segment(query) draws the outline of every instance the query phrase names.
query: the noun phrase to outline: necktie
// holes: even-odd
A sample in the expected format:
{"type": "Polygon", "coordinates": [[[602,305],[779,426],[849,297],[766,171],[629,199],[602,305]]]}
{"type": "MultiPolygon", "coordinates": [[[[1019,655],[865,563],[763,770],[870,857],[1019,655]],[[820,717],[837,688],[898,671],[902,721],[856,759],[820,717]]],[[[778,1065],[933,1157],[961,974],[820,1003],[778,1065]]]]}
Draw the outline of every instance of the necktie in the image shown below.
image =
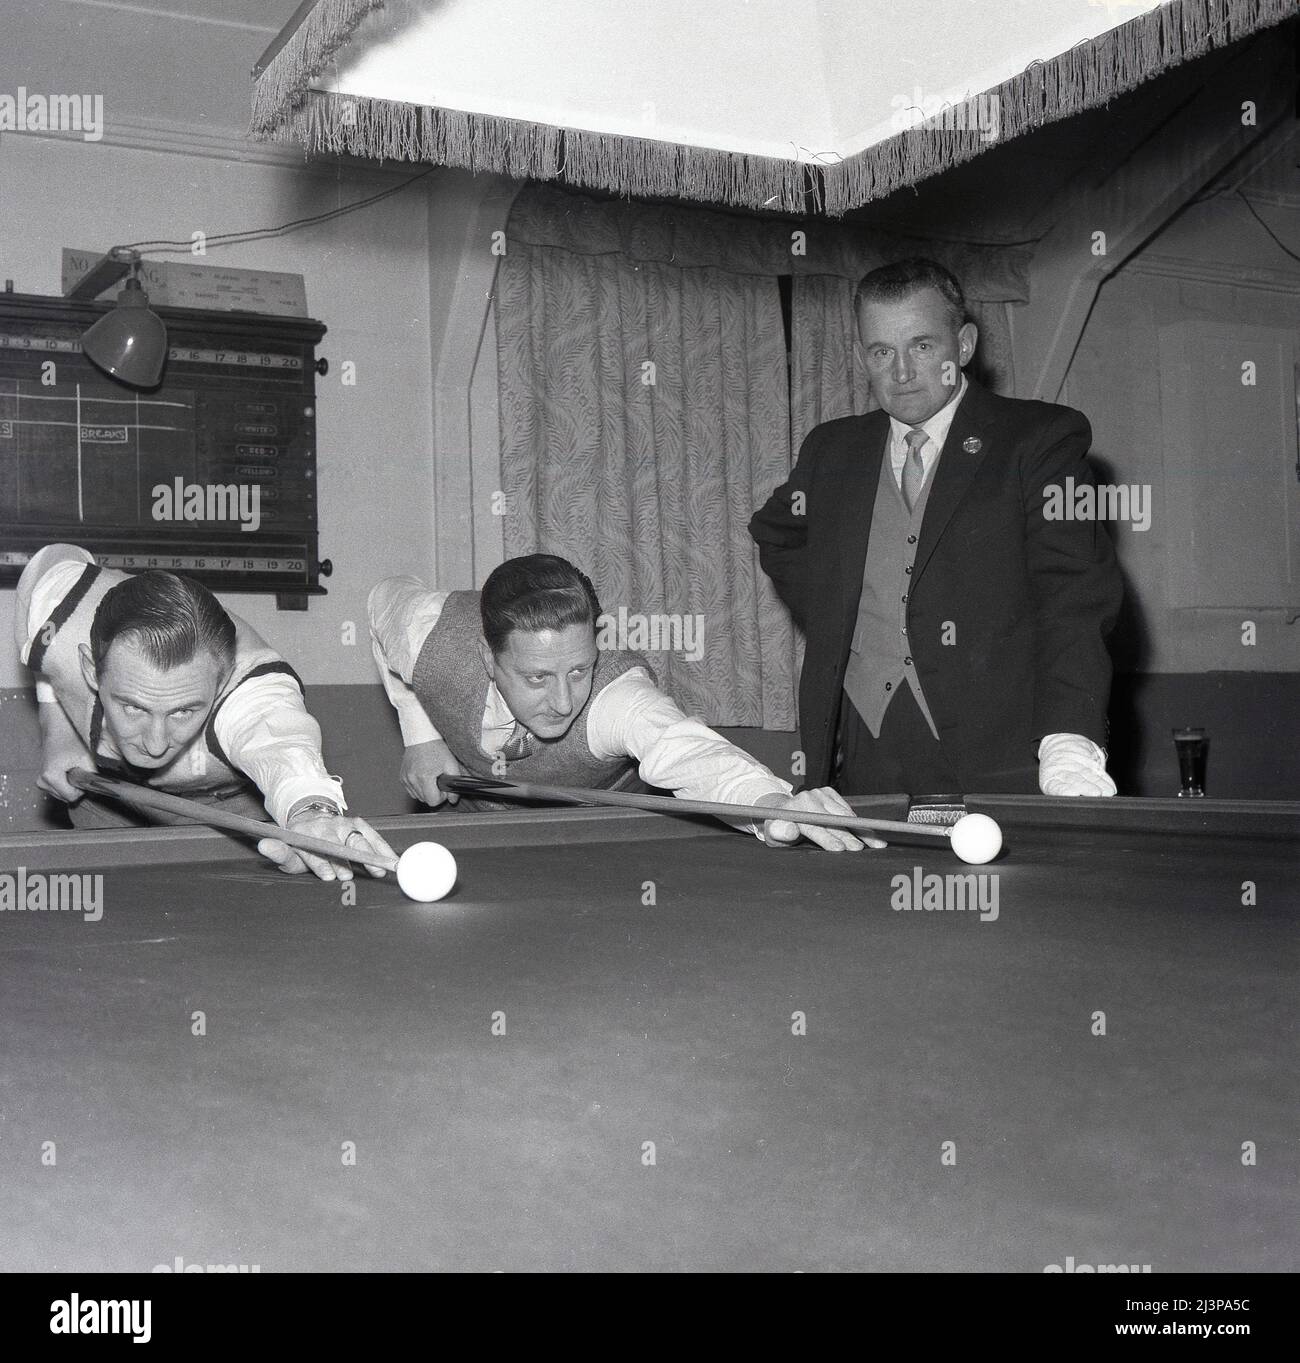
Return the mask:
{"type": "Polygon", "coordinates": [[[909,511],[913,511],[920,496],[925,478],[925,469],[921,454],[922,449],[928,439],[926,432],[919,428],[911,428],[905,438],[908,451],[904,461],[901,488],[904,501],[909,511]]]}
{"type": "Polygon", "coordinates": [[[517,761],[530,756],[532,752],[531,739],[531,734],[521,723],[516,722],[514,729],[501,750],[501,754],[507,762],[517,761]]]}

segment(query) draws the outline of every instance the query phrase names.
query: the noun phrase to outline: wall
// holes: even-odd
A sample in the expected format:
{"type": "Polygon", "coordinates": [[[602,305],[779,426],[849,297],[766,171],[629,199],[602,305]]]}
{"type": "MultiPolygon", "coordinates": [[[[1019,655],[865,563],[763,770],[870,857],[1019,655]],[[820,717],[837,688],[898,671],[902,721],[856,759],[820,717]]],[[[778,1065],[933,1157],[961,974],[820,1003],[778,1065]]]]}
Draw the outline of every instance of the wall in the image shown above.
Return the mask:
{"type": "MultiPolygon", "coordinates": [[[[1160,329],[1172,323],[1237,324],[1295,335],[1300,311],[1300,273],[1295,262],[1258,222],[1252,207],[1283,243],[1300,244],[1300,201],[1294,177],[1294,132],[1289,128],[1271,140],[1259,169],[1241,186],[1250,206],[1233,190],[1189,205],[1103,284],[1080,339],[1060,400],[1088,414],[1094,429],[1093,456],[1105,481],[1150,487],[1153,511],[1150,531],[1115,526],[1113,536],[1129,593],[1113,648],[1119,675],[1112,700],[1112,748],[1117,777],[1131,794],[1162,794],[1177,788],[1170,728],[1196,724],[1209,730],[1212,757],[1208,788],[1211,795],[1300,798],[1300,746],[1295,743],[1295,716],[1300,713],[1300,622],[1288,622],[1281,582],[1261,608],[1244,610],[1179,609],[1170,604],[1168,543],[1173,527],[1163,465],[1169,433],[1160,373],[1160,329]],[[1242,624],[1248,618],[1256,625],[1255,643],[1244,646],[1242,624]]],[[[1220,457],[1232,461],[1240,476],[1288,477],[1299,454],[1295,426],[1279,431],[1275,412],[1261,402],[1257,418],[1220,457]]],[[[1263,552],[1260,544],[1238,536],[1242,555],[1263,552]]],[[[1300,526],[1292,525],[1292,553],[1300,543],[1300,526]]],[[[1232,498],[1230,480],[1217,495],[1232,498]]]]}
{"type": "MultiPolygon", "coordinates": [[[[1087,413],[1094,427],[1093,453],[1112,481],[1152,488],[1152,527],[1145,533],[1117,525],[1112,538],[1140,608],[1131,613],[1118,661],[1127,670],[1167,673],[1227,670],[1267,672],[1295,669],[1300,659],[1300,634],[1279,608],[1252,611],[1258,627],[1256,644],[1242,647],[1242,611],[1182,609],[1169,605],[1167,541],[1178,529],[1171,517],[1163,467],[1166,416],[1160,376],[1160,328],[1176,322],[1230,323],[1293,330],[1300,307],[1300,277],[1278,282],[1276,287],[1251,289],[1199,276],[1190,258],[1144,253],[1103,286],[1070,371],[1062,401],[1087,413]]],[[[1276,413],[1261,399],[1255,423],[1242,430],[1236,471],[1244,479],[1255,460],[1266,464],[1271,474],[1280,462],[1296,462],[1294,418],[1289,452],[1278,450],[1276,413]]],[[[1242,555],[1259,549],[1249,542],[1240,545],[1242,555]]],[[[1278,605],[1281,590],[1260,606],[1278,605]]],[[[1230,483],[1220,495],[1232,497],[1230,483]]]]}

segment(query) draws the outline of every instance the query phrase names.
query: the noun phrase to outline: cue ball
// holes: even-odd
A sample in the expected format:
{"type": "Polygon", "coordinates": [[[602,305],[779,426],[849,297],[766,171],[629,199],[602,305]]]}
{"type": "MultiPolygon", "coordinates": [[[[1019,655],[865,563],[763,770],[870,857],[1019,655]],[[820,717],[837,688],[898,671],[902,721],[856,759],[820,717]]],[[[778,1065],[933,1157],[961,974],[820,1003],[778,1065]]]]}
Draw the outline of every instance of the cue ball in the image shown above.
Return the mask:
{"type": "Polygon", "coordinates": [[[421,842],[413,845],[399,856],[396,873],[399,887],[410,899],[426,903],[440,900],[446,896],[456,883],[457,865],[453,854],[444,846],[435,842],[421,842]]]}
{"type": "Polygon", "coordinates": [[[964,862],[970,864],[984,864],[993,860],[1002,848],[1002,834],[999,825],[990,817],[976,812],[961,817],[951,828],[951,842],[954,853],[964,862]]]}

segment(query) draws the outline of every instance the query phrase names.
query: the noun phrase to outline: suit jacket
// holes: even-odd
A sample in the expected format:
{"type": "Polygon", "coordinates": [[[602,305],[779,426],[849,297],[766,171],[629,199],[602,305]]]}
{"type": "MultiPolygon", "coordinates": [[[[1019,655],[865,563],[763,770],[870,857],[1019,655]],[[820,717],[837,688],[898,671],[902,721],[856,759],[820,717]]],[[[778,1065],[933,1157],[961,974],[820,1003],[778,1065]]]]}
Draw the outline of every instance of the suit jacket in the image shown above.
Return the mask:
{"type": "MultiPolygon", "coordinates": [[[[1034,761],[1038,739],[1051,732],[1079,733],[1105,746],[1111,664],[1105,641],[1118,613],[1123,590],[1108,530],[1096,522],[1046,519],[1044,488],[1095,483],[1086,457],[1092,430],[1081,413],[1053,404],[1002,398],[971,382],[958,407],[938,464],[924,517],[907,603],[910,651],[946,753],[968,791],[1006,789],[1007,774],[1034,761]]],[[[775,491],[749,524],[764,568],[806,639],[798,709],[809,787],[832,781],[837,716],[858,604],[880,464],[888,451],[889,416],[881,411],[824,423],[808,434],[790,479],[775,491]]]]}

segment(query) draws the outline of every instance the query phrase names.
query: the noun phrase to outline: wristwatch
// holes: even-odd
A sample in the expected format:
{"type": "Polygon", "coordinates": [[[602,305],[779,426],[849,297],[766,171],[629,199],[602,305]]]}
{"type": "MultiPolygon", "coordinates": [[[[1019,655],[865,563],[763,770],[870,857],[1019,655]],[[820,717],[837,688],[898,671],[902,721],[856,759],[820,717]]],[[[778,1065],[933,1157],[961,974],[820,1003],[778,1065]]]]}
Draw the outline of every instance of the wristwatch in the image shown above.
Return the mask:
{"type": "Polygon", "coordinates": [[[300,802],[291,808],[286,818],[286,824],[303,813],[310,811],[329,817],[341,817],[342,809],[329,800],[319,797],[315,797],[300,802]]]}

